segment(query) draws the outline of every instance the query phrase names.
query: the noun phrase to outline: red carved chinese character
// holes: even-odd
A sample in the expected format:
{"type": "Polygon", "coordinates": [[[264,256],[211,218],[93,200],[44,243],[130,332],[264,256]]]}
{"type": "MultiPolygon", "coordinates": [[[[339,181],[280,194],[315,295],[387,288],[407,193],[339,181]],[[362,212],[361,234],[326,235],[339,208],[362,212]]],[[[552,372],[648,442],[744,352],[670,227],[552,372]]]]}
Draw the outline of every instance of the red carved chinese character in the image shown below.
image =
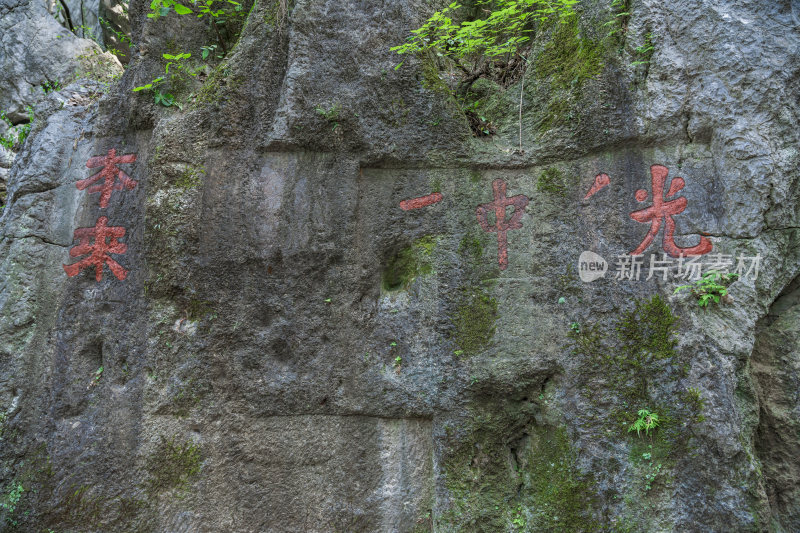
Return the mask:
{"type": "Polygon", "coordinates": [[[494,195],[494,202],[482,204],[477,207],[476,213],[479,223],[484,231],[498,233],[498,259],[501,270],[505,270],[508,264],[507,231],[521,228],[520,219],[529,200],[524,194],[506,198],[506,183],[501,179],[495,179],[492,184],[494,195]],[[494,227],[489,227],[488,214],[490,209],[494,210],[496,222],[494,227]],[[509,220],[505,220],[507,206],[514,206],[514,211],[509,220]]]}
{"type": "MultiPolygon", "coordinates": [[[[712,243],[705,237],[701,236],[699,244],[695,246],[686,248],[678,247],[674,241],[675,222],[671,216],[683,212],[689,203],[685,197],[680,197],[673,200],[665,201],[664,196],[664,188],[668,170],[664,165],[651,165],[651,176],[653,196],[653,205],[644,209],[630,213],[630,217],[638,222],[651,224],[649,232],[641,244],[630,255],[641,255],[650,245],[658,233],[663,219],[665,223],[663,238],[663,249],[673,257],[702,255],[711,251],[712,243]]],[[[685,182],[680,176],[672,179],[666,198],[668,199],[678,193],[685,186],[685,182]]],[[[647,190],[640,189],[635,192],[635,197],[638,202],[645,202],[648,197],[647,190]]]]}
{"type": "Polygon", "coordinates": [[[584,199],[585,201],[602,189],[610,184],[610,178],[606,173],[601,173],[596,176],[592,186],[585,196],[584,199]]]}
{"type": "Polygon", "coordinates": [[[95,228],[79,228],[74,231],[74,238],[79,239],[79,244],[72,248],[69,253],[72,258],[88,254],[90,255],[76,263],[69,265],[62,265],[65,271],[69,277],[75,276],[85,268],[94,265],[96,278],[98,282],[102,280],[104,264],[107,263],[113,274],[120,280],[124,280],[129,272],[107,254],[125,254],[128,245],[117,241],[127,233],[125,227],[107,227],[108,217],[102,216],[97,220],[95,228]],[[94,245],[88,242],[94,237],[94,245]]]}
{"type": "Polygon", "coordinates": [[[85,165],[89,168],[94,168],[102,166],[102,170],[93,176],[77,182],[76,186],[79,190],[83,190],[87,188],[89,193],[101,192],[99,204],[101,208],[107,208],[111,195],[114,190],[122,190],[123,188],[132,189],[136,186],[138,182],[132,179],[123,171],[116,166],[117,164],[128,163],[133,163],[136,159],[136,154],[128,154],[117,157],[115,149],[110,149],[107,156],[98,156],[90,158],[85,165]],[[102,183],[91,185],[102,178],[102,183]],[[116,177],[119,176],[121,183],[117,183],[116,177]]]}
{"type": "Polygon", "coordinates": [[[400,201],[400,208],[406,211],[429,206],[442,201],[443,195],[439,191],[425,196],[400,201]]]}

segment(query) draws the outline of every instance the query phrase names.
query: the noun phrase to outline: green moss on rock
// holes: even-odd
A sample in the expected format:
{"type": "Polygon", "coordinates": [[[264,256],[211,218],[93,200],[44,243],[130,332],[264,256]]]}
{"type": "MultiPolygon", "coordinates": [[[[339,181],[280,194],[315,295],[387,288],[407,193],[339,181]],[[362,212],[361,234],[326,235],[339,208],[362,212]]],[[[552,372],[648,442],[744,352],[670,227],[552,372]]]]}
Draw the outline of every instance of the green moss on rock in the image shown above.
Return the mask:
{"type": "Polygon", "coordinates": [[[206,172],[204,167],[200,167],[188,166],[178,178],[175,183],[176,186],[184,190],[195,189],[199,187],[202,182],[202,177],[206,172]]]}
{"type": "Polygon", "coordinates": [[[520,468],[526,490],[522,492],[523,507],[528,509],[531,516],[528,531],[536,532],[563,531],[594,531],[600,529],[592,514],[596,498],[591,477],[581,473],[576,464],[576,454],[564,427],[550,428],[537,428],[532,432],[526,454],[521,463],[520,468]]]}
{"type": "Polygon", "coordinates": [[[429,235],[416,240],[409,246],[401,250],[390,262],[382,274],[382,285],[384,290],[389,291],[406,290],[417,277],[433,273],[432,253],[436,245],[436,240],[434,236],[429,235]]]}
{"type": "Polygon", "coordinates": [[[446,485],[451,497],[452,505],[439,522],[439,529],[449,531],[495,532],[520,530],[538,532],[565,531],[594,531],[600,529],[594,517],[596,500],[592,477],[581,472],[576,463],[576,454],[565,428],[535,425],[530,406],[512,402],[489,407],[473,418],[471,427],[454,451],[444,462],[446,485]]]}
{"type": "Polygon", "coordinates": [[[185,488],[193,478],[199,474],[201,469],[201,451],[199,445],[190,441],[180,442],[175,436],[168,439],[162,436],[159,446],[147,459],[147,469],[150,474],[150,478],[147,483],[147,490],[152,494],[174,488],[185,488]]]}
{"type": "Polygon", "coordinates": [[[471,288],[462,290],[462,295],[455,312],[454,323],[455,328],[454,340],[461,350],[468,355],[476,354],[488,346],[495,333],[495,325],[498,314],[498,305],[496,300],[480,288],[471,288]]]}
{"type": "Polygon", "coordinates": [[[552,194],[560,196],[566,196],[568,190],[565,181],[564,175],[559,169],[552,167],[544,170],[537,178],[536,187],[538,191],[552,194]]]}
{"type": "Polygon", "coordinates": [[[540,130],[544,131],[552,127],[563,123],[570,115],[570,110],[577,98],[584,83],[600,74],[604,66],[605,47],[602,42],[581,36],[577,17],[570,17],[567,22],[555,24],[549,41],[535,59],[535,71],[538,77],[546,82],[549,87],[548,113],[540,124],[540,130]]]}

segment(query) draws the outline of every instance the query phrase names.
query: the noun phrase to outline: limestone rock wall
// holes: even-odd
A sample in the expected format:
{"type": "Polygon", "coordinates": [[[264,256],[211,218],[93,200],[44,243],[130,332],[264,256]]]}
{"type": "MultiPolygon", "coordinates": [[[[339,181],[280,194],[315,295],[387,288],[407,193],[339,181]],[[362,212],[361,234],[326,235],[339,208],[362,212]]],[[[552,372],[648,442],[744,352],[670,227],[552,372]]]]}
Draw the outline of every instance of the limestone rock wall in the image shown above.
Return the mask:
{"type": "Polygon", "coordinates": [[[149,3],[130,4],[134,57],[118,84],[107,87],[85,80],[47,97],[8,177],[8,203],[0,219],[0,464],[4,527],[29,531],[794,531],[797,527],[796,279],[800,273],[798,190],[798,9],[796,2],[725,1],[633,2],[623,22],[611,2],[581,2],[575,26],[540,31],[534,44],[538,65],[505,89],[481,79],[482,109],[496,134],[474,138],[467,118],[446,89],[448,69],[429,58],[409,58],[400,69],[390,49],[437,7],[421,1],[299,0],[247,3],[229,15],[228,58],[200,61],[200,50],[218,37],[206,20],[172,14],[149,19],[149,3]],[[686,263],[655,270],[674,247],[702,249],[701,263],[759,257],[759,273],[743,271],[724,302],[703,308],[688,293],[673,295],[686,263]],[[652,227],[632,217],[659,196],[686,199],[645,249],[639,280],[616,275],[652,227]],[[106,242],[120,269],[67,267],[81,262],[81,237],[102,223],[118,233],[106,242]],[[153,90],[131,91],[164,74],[163,53],[191,52],[191,74],[157,87],[181,105],[159,105],[153,90]],[[129,179],[105,197],[80,183],[102,169],[108,155],[129,179]],[[579,257],[588,250],[606,261],[606,276],[584,283],[579,257]],[[557,51],[594,49],[600,58],[589,75],[557,51]],[[660,426],[650,435],[627,431],[642,408],[660,415],[660,426]],[[437,193],[424,208],[402,210],[400,202],[437,193]],[[608,38],[609,20],[626,30],[608,38]],[[504,210],[511,226],[497,227],[504,210]]]}

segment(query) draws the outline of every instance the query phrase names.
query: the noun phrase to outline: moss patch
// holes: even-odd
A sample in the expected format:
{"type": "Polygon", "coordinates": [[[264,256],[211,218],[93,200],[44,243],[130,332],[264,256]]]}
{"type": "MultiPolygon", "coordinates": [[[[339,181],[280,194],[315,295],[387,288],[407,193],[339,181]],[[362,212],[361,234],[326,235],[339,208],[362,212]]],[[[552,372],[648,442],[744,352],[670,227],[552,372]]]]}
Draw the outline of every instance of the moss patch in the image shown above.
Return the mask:
{"type": "Polygon", "coordinates": [[[599,75],[604,66],[605,48],[602,43],[581,36],[577,17],[570,17],[567,22],[555,24],[549,41],[535,59],[535,71],[538,77],[546,82],[550,91],[547,115],[540,124],[540,130],[544,131],[554,126],[564,123],[569,116],[570,108],[578,96],[583,85],[586,81],[599,75]]]}
{"type": "Polygon", "coordinates": [[[463,236],[459,244],[459,253],[475,261],[479,260],[482,257],[483,253],[484,244],[478,235],[474,233],[468,233],[463,236]]]}
{"type": "Polygon", "coordinates": [[[382,286],[384,290],[389,291],[406,290],[417,277],[434,273],[432,258],[432,253],[436,245],[436,240],[434,236],[430,235],[421,238],[399,252],[390,262],[382,274],[382,286]]]}
{"type": "Polygon", "coordinates": [[[445,530],[488,532],[525,530],[537,532],[598,530],[598,524],[594,518],[596,497],[591,476],[582,473],[576,465],[576,454],[565,429],[561,427],[540,426],[533,423],[533,404],[511,402],[482,409],[473,419],[469,431],[444,463],[447,487],[452,499],[452,507],[443,514],[438,525],[445,530]]]}
{"type": "Polygon", "coordinates": [[[576,467],[576,455],[566,431],[562,426],[557,428],[537,428],[530,437],[530,444],[520,466],[523,482],[527,489],[523,494],[523,508],[528,508],[531,514],[528,531],[590,531],[599,530],[598,525],[592,515],[595,498],[590,476],[585,475],[576,467]]]}
{"type": "Polygon", "coordinates": [[[537,178],[536,187],[538,191],[565,197],[568,191],[565,181],[564,175],[559,169],[552,167],[544,170],[537,178]]]}
{"type": "Polygon", "coordinates": [[[495,333],[498,310],[497,301],[481,289],[477,288],[462,289],[462,295],[458,304],[453,322],[455,327],[454,340],[461,350],[467,355],[476,354],[488,346],[495,333]]]}
{"type": "Polygon", "coordinates": [[[174,488],[186,488],[192,479],[196,478],[201,469],[201,451],[199,446],[191,441],[179,442],[176,436],[166,440],[162,435],[160,445],[147,459],[147,469],[151,475],[145,488],[152,494],[174,488]]]}
{"type": "Polygon", "coordinates": [[[205,167],[200,167],[188,166],[178,178],[175,183],[176,186],[184,190],[195,189],[202,184],[202,176],[206,174],[205,167]]]}
{"type": "Polygon", "coordinates": [[[625,311],[615,327],[616,340],[611,347],[605,342],[612,337],[596,325],[582,326],[570,332],[569,336],[572,340],[574,353],[585,356],[596,370],[604,372],[609,385],[628,403],[625,407],[639,405],[638,409],[653,403],[648,394],[648,382],[664,374],[663,362],[671,364],[680,371],[684,366],[677,366],[676,340],[677,318],[660,296],[656,295],[650,299],[636,301],[632,309],[625,311]]]}

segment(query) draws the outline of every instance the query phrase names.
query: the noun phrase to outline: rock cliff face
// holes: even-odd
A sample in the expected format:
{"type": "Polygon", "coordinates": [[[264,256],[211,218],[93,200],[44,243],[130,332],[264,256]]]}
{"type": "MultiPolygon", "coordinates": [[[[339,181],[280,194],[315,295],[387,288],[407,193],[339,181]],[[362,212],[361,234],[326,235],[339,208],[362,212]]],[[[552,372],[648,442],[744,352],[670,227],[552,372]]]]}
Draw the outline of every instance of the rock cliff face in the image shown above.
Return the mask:
{"type": "MultiPolygon", "coordinates": [[[[785,0],[581,2],[577,22],[540,28],[534,41],[531,66],[513,83],[479,79],[473,86],[479,125],[493,135],[476,137],[449,89],[447,66],[432,56],[401,60],[390,51],[438,7],[421,0],[268,0],[227,8],[225,26],[173,12],[150,18],[150,3],[130,3],[131,59],[120,80],[111,86],[84,78],[40,98],[31,130],[8,173],[8,198],[0,220],[0,516],[7,531],[247,532],[254,531],[797,531],[800,527],[799,425],[800,133],[800,5],[785,0]],[[740,271],[723,300],[701,308],[687,291],[672,295],[697,266],[740,271]],[[658,428],[637,434],[628,430],[644,409],[659,416],[658,428]],[[665,255],[682,248],[702,255],[692,263],[665,255]],[[628,253],[643,252],[638,280],[628,253]],[[606,275],[589,282],[590,261],[606,275]],[[134,92],[160,76],[163,84],[134,92]]],[[[19,112],[33,67],[15,71],[16,43],[58,38],[85,47],[59,28],[37,31],[14,17],[15,10],[48,14],[36,0],[1,0],[0,104],[19,112]]],[[[51,45],[72,59],[84,53],[51,45]]]]}

